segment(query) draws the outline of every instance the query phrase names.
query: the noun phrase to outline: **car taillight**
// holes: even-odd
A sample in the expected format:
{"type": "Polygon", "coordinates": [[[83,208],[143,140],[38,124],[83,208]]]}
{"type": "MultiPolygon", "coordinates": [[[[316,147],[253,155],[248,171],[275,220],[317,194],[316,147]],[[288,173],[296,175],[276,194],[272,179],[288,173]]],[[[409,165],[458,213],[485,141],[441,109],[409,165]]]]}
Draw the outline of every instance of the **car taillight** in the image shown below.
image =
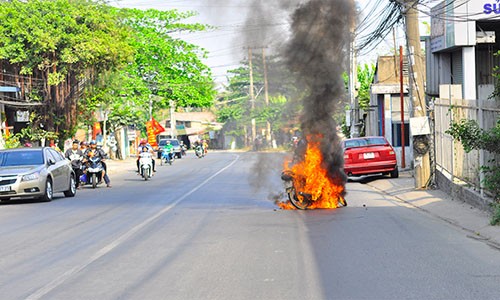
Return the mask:
{"type": "Polygon", "coordinates": [[[392,150],[390,150],[389,153],[390,155],[394,155],[396,153],[392,150]]]}
{"type": "Polygon", "coordinates": [[[349,159],[349,154],[344,154],[344,159],[349,159]]]}

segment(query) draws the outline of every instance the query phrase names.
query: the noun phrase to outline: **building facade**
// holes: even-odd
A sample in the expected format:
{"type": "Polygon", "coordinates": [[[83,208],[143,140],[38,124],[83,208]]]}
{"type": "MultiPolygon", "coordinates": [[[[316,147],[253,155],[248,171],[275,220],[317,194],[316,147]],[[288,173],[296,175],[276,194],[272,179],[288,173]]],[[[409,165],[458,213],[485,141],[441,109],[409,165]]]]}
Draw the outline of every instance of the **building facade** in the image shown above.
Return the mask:
{"type": "Polygon", "coordinates": [[[393,146],[396,153],[399,167],[403,167],[403,156],[402,145],[404,140],[405,150],[404,157],[405,167],[410,167],[412,162],[412,150],[409,131],[410,107],[408,92],[408,80],[406,64],[406,59],[403,68],[403,99],[401,99],[401,92],[399,70],[400,61],[399,57],[393,56],[380,56],[377,60],[376,70],[373,82],[371,86],[370,108],[365,112],[366,136],[384,136],[393,146]],[[403,101],[403,114],[400,108],[403,101]]]}
{"type": "MultiPolygon", "coordinates": [[[[500,0],[445,0],[431,9],[431,35],[426,42],[426,91],[434,119],[436,176],[440,187],[457,185],[472,186],[484,196],[481,167],[500,160],[494,154],[479,150],[466,153],[461,145],[453,140],[446,132],[452,122],[457,122],[464,119],[476,121],[482,129],[488,130],[494,127],[500,115],[500,100],[493,95],[498,82],[494,71],[500,64],[500,26],[500,0]]],[[[488,203],[477,203],[484,206],[488,203]]]]}

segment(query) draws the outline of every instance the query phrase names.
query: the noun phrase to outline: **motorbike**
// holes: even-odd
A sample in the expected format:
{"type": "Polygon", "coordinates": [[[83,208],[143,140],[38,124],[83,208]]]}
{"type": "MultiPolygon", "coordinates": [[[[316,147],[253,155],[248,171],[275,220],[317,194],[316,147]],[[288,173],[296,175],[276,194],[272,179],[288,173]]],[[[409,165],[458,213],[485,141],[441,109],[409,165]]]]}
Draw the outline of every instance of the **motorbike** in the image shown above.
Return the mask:
{"type": "Polygon", "coordinates": [[[96,188],[98,184],[102,181],[104,168],[102,164],[102,160],[100,157],[96,156],[94,157],[89,158],[87,165],[86,172],[86,183],[91,185],[93,187],[91,188],[96,188]]]}
{"type": "Polygon", "coordinates": [[[140,160],[139,158],[140,173],[141,175],[144,179],[146,182],[150,177],[151,179],[153,167],[152,166],[152,160],[153,158],[151,153],[147,152],[143,152],[139,154],[140,160]]]}
{"type": "Polygon", "coordinates": [[[200,158],[204,157],[205,154],[203,149],[202,146],[199,145],[195,147],[195,153],[198,158],[200,158]]]}
{"type": "MultiPolygon", "coordinates": [[[[282,172],[281,177],[285,184],[285,190],[292,205],[301,210],[307,210],[313,202],[312,195],[304,192],[300,191],[297,187],[301,180],[305,180],[305,178],[300,178],[295,174],[292,171],[286,170],[282,172]]],[[[344,197],[340,196],[337,200],[340,206],[347,206],[347,203],[344,197]]]]}
{"type": "Polygon", "coordinates": [[[171,166],[175,158],[175,156],[173,152],[169,152],[163,151],[161,157],[161,159],[160,164],[163,165],[163,163],[167,163],[171,166]]]}

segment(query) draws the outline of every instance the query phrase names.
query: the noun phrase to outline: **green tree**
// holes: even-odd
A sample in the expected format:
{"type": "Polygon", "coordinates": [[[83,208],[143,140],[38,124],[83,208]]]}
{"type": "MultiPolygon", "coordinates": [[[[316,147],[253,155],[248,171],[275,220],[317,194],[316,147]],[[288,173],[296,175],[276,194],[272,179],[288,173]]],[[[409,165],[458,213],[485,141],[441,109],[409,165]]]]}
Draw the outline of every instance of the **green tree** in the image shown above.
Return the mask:
{"type": "Polygon", "coordinates": [[[93,121],[91,113],[98,107],[110,109],[110,119],[116,118],[134,120],[147,120],[150,94],[160,96],[162,100],[154,102],[154,110],[167,107],[170,100],[174,100],[177,106],[205,107],[212,105],[215,94],[209,68],[200,61],[207,53],[198,47],[171,36],[176,32],[203,30],[206,26],[198,24],[183,24],[179,21],[195,14],[191,12],[121,9],[107,5],[102,1],[80,0],[43,0],[23,1],[0,1],[0,67],[13,76],[0,78],[13,81],[22,87],[22,100],[29,102],[40,101],[45,103],[38,112],[49,131],[57,132],[61,140],[73,135],[78,121],[89,124],[93,121]]]}
{"type": "Polygon", "coordinates": [[[104,76],[104,80],[100,80],[88,94],[86,98],[86,105],[92,112],[98,104],[111,110],[110,120],[129,120],[129,125],[134,124],[139,128],[144,129],[144,123],[149,117],[150,99],[153,95],[153,114],[159,110],[169,107],[171,99],[175,102],[176,107],[208,107],[212,105],[215,95],[213,80],[208,67],[202,63],[201,58],[206,56],[206,52],[198,47],[171,36],[176,33],[183,31],[195,31],[204,30],[206,26],[199,24],[184,24],[178,22],[195,14],[193,12],[181,13],[174,10],[169,11],[122,9],[116,12],[122,23],[129,27],[131,36],[128,43],[133,49],[133,58],[126,66],[104,76]]]}
{"type": "Polygon", "coordinates": [[[256,119],[257,128],[265,128],[267,122],[271,122],[273,136],[277,139],[279,144],[287,141],[285,139],[290,130],[298,128],[299,121],[298,117],[301,109],[300,100],[306,90],[298,84],[294,74],[290,73],[284,62],[277,56],[266,57],[267,62],[269,97],[269,105],[265,105],[264,92],[264,74],[262,57],[261,53],[253,53],[252,59],[255,102],[253,111],[249,96],[250,81],[248,60],[241,61],[241,67],[227,72],[231,74],[228,79],[229,83],[226,87],[224,93],[220,94],[217,103],[217,114],[219,122],[224,122],[226,133],[243,138],[247,126],[247,135],[250,131],[249,126],[252,118],[256,119]]]}
{"type": "Polygon", "coordinates": [[[0,1],[0,64],[10,75],[9,79],[19,83],[23,101],[43,101],[45,105],[38,112],[49,130],[58,133],[61,139],[71,136],[77,121],[77,105],[83,88],[98,78],[101,72],[115,69],[128,61],[133,51],[128,42],[129,30],[115,18],[114,9],[102,3],[88,0],[55,0],[51,1],[43,0],[21,1],[0,1]]]}
{"type": "Polygon", "coordinates": [[[358,99],[360,108],[365,110],[369,108],[370,100],[370,89],[374,79],[375,73],[375,64],[364,64],[363,66],[357,65],[357,79],[359,84],[358,95],[358,99]]]}

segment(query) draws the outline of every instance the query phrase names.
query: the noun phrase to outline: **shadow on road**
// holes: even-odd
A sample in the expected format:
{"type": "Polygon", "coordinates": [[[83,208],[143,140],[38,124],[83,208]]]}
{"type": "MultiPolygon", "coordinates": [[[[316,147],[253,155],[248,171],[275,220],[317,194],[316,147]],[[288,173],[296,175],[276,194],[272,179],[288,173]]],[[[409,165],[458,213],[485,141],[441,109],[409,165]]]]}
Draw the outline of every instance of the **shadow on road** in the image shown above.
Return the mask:
{"type": "Polygon", "coordinates": [[[363,184],[367,184],[377,180],[383,179],[387,179],[388,177],[381,174],[378,174],[374,175],[367,175],[359,177],[350,177],[348,178],[348,182],[355,182],[363,184]]]}

